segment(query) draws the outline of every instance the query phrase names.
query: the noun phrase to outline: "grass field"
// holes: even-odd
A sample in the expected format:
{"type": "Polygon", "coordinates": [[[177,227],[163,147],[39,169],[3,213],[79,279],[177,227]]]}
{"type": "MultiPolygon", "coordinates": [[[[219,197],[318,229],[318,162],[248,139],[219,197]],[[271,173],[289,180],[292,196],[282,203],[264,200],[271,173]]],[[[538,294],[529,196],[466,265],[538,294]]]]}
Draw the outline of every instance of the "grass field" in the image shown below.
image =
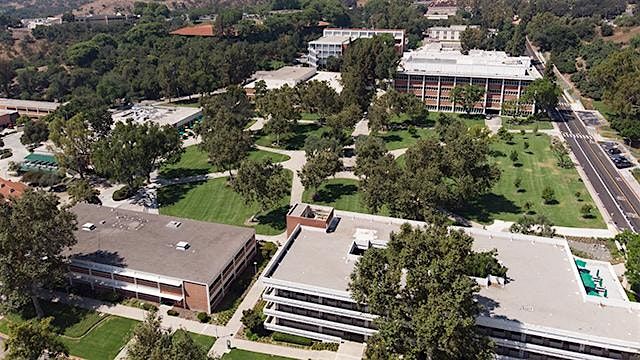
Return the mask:
{"type": "Polygon", "coordinates": [[[194,333],[192,332],[186,331],[182,329],[178,329],[174,334],[174,335],[179,332],[181,333],[185,333],[190,337],[192,338],[194,342],[200,346],[206,353],[210,350],[213,345],[216,339],[213,337],[208,336],[194,333]]]}
{"type": "Polygon", "coordinates": [[[502,123],[505,128],[509,130],[522,130],[520,129],[529,130],[533,130],[535,125],[537,124],[539,130],[549,130],[553,129],[553,124],[549,121],[535,121],[531,123],[527,124],[518,125],[516,124],[512,124],[508,122],[508,118],[504,117],[502,123]]]}
{"type": "Polygon", "coordinates": [[[133,330],[139,321],[113,316],[109,316],[92,330],[80,339],[64,338],[62,340],[69,349],[71,355],[76,356],[90,360],[109,360],[114,359],[120,350],[129,340],[133,334],[133,330]]]}
{"type": "MultiPolygon", "coordinates": [[[[322,184],[317,192],[316,199],[312,199],[312,192],[306,190],[303,194],[303,202],[312,203],[331,206],[339,210],[349,211],[363,213],[370,213],[366,206],[362,203],[357,180],[349,179],[329,179],[322,184]]],[[[379,213],[382,215],[388,215],[388,211],[383,210],[379,213]]]]}
{"type": "MultiPolygon", "coordinates": [[[[227,184],[228,177],[210,180],[205,182],[173,185],[158,189],[158,199],[161,214],[213,222],[242,226],[247,226],[246,223],[253,215],[258,214],[258,205],[246,205],[241,197],[227,184]]],[[[257,233],[267,235],[275,235],[283,232],[286,228],[285,217],[289,203],[289,196],[286,196],[280,203],[279,207],[256,216],[258,223],[255,227],[257,233]]],[[[292,178],[291,171],[287,172],[292,178]]]]}
{"type": "Polygon", "coordinates": [[[530,202],[535,213],[545,215],[556,225],[561,226],[596,228],[604,228],[605,225],[600,214],[593,210],[594,218],[586,219],[581,216],[580,208],[585,204],[595,205],[575,169],[562,169],[556,165],[556,161],[549,149],[550,143],[550,137],[542,134],[535,136],[529,134],[524,137],[515,133],[513,146],[502,142],[494,144],[493,148],[499,156],[494,159],[501,170],[501,177],[491,193],[483,196],[479,201],[458,212],[465,217],[484,223],[489,223],[496,219],[511,221],[517,220],[524,213],[523,206],[525,202],[530,202]],[[543,189],[548,186],[555,191],[556,204],[544,204],[541,195],[543,189]],[[514,148],[518,153],[520,166],[514,166],[508,156],[514,148]],[[522,181],[520,192],[514,185],[514,180],[519,177],[522,181]],[[528,140],[530,147],[526,153],[523,149],[523,142],[528,140]],[[575,195],[576,191],[582,193],[579,200],[575,195]]]}
{"type": "MultiPolygon", "coordinates": [[[[133,320],[102,314],[94,311],[82,309],[59,303],[51,303],[42,301],[42,306],[46,316],[50,316],[54,318],[52,323],[58,333],[62,335],[61,340],[69,349],[71,355],[91,360],[112,360],[132,336],[132,331],[138,322],[133,320]]],[[[25,318],[15,314],[8,314],[0,322],[0,332],[5,334],[9,332],[9,323],[24,322],[25,318]]],[[[29,315],[23,315],[28,319],[35,316],[29,315]]]]}
{"type": "MultiPolygon", "coordinates": [[[[167,178],[174,178],[198,175],[221,171],[222,170],[211,165],[208,161],[208,155],[195,144],[186,148],[179,161],[174,164],[169,164],[162,167],[159,172],[160,176],[167,178]]],[[[255,160],[269,159],[274,162],[283,162],[290,158],[286,155],[254,149],[249,154],[248,159],[255,160]]]]}
{"type": "Polygon", "coordinates": [[[294,128],[293,132],[290,136],[284,137],[281,136],[279,145],[276,145],[276,136],[271,134],[267,134],[261,131],[256,133],[256,144],[261,146],[286,149],[291,150],[299,150],[303,148],[306,138],[312,135],[321,136],[326,129],[318,124],[312,123],[299,123],[294,128]]]}
{"type": "Polygon", "coordinates": [[[385,142],[387,150],[393,150],[410,147],[415,144],[418,140],[427,138],[436,135],[432,128],[416,128],[415,134],[411,134],[407,129],[391,130],[377,135],[385,142]]]}
{"type": "Polygon", "coordinates": [[[252,352],[244,350],[237,349],[233,349],[228,353],[222,356],[222,360],[293,360],[290,358],[282,357],[274,355],[265,354],[252,352]]]}

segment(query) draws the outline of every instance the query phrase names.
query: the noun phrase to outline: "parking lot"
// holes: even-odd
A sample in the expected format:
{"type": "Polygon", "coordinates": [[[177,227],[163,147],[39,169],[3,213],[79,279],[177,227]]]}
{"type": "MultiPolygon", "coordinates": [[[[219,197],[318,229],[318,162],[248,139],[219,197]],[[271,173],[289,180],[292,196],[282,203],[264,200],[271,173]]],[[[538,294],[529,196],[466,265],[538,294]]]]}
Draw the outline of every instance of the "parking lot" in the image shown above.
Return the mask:
{"type": "Polygon", "coordinates": [[[613,142],[599,142],[600,145],[613,163],[618,169],[623,169],[632,167],[635,165],[631,161],[624,156],[617,143],[613,142]]]}

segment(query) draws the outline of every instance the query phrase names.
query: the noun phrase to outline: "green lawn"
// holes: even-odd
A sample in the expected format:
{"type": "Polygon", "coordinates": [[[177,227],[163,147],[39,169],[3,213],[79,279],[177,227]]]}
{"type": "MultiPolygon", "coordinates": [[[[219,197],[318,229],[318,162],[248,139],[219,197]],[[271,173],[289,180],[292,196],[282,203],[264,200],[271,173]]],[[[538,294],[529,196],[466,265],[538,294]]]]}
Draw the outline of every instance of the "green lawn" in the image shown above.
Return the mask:
{"type": "Polygon", "coordinates": [[[580,213],[580,208],[585,204],[595,205],[575,169],[562,169],[556,165],[556,161],[549,149],[551,138],[543,134],[536,136],[529,134],[524,139],[521,135],[515,134],[514,139],[515,145],[509,145],[503,142],[496,143],[492,146],[498,156],[494,159],[502,172],[501,177],[491,193],[483,196],[479,201],[458,212],[469,219],[485,223],[490,223],[495,219],[510,221],[515,221],[524,213],[523,204],[528,201],[533,205],[532,210],[549,218],[555,225],[562,226],[594,228],[604,228],[605,224],[597,210],[593,211],[594,217],[590,219],[584,219],[580,213]],[[557,204],[544,204],[541,195],[543,189],[548,186],[554,189],[557,204]],[[508,156],[514,148],[518,153],[520,166],[514,166],[508,156]],[[522,181],[521,190],[517,191],[513,181],[519,177],[522,181]],[[523,151],[523,143],[526,139],[530,145],[528,152],[523,151]],[[575,195],[579,191],[582,196],[578,200],[575,195]]]}
{"type": "Polygon", "coordinates": [[[385,142],[387,150],[393,150],[410,147],[415,144],[418,140],[427,138],[436,135],[432,128],[416,128],[415,134],[411,134],[407,129],[391,130],[377,135],[385,142]]]}
{"type": "Polygon", "coordinates": [[[293,360],[290,358],[282,357],[274,355],[258,353],[237,349],[232,349],[230,352],[222,356],[222,360],[293,360]]]}
{"type": "MultiPolygon", "coordinates": [[[[132,335],[132,331],[138,322],[137,321],[99,313],[94,311],[78,308],[64,304],[40,301],[46,316],[50,316],[54,318],[52,323],[58,333],[62,335],[62,340],[69,349],[71,355],[87,359],[108,360],[113,359],[124,345],[128,342],[132,335]]],[[[9,332],[9,323],[22,322],[35,316],[32,314],[25,314],[21,316],[16,314],[7,314],[0,322],[0,332],[5,334],[9,332]]]]}
{"type": "MultiPolygon", "coordinates": [[[[362,202],[359,190],[359,181],[351,179],[330,179],[323,182],[318,191],[315,199],[312,199],[312,191],[305,190],[303,194],[303,202],[331,206],[339,210],[342,210],[361,213],[371,213],[362,202]]],[[[388,215],[388,211],[383,210],[379,213],[383,215],[388,215]]]]}
{"type": "Polygon", "coordinates": [[[216,340],[216,338],[183,330],[184,329],[178,329],[174,334],[174,335],[179,332],[181,333],[185,333],[197,344],[206,352],[208,352],[211,348],[216,340]]]}
{"type": "Polygon", "coordinates": [[[508,118],[503,117],[503,125],[506,129],[511,130],[522,130],[520,129],[529,130],[533,130],[536,123],[539,130],[549,130],[553,129],[553,124],[549,121],[535,121],[531,123],[519,125],[515,124],[508,123],[508,118]]]}
{"type": "Polygon", "coordinates": [[[114,359],[123,346],[128,342],[133,334],[133,330],[139,321],[114,316],[110,316],[95,327],[95,328],[80,339],[62,338],[62,340],[69,349],[71,355],[91,360],[109,360],[114,359]]]}
{"type": "Polygon", "coordinates": [[[286,137],[281,136],[280,139],[279,145],[276,145],[276,136],[272,134],[267,134],[262,131],[256,132],[256,144],[261,146],[279,148],[291,150],[299,150],[303,148],[306,138],[312,135],[321,136],[327,129],[315,123],[298,123],[294,128],[293,133],[286,137]]]}
{"type": "MultiPolygon", "coordinates": [[[[201,175],[222,170],[209,164],[207,154],[196,145],[193,145],[186,148],[179,161],[174,164],[169,164],[162,167],[159,172],[160,176],[167,178],[188,177],[186,176],[201,175]]],[[[281,162],[286,161],[290,158],[286,155],[254,149],[249,152],[248,159],[255,160],[269,159],[274,162],[281,162]]]]}
{"type": "MultiPolygon", "coordinates": [[[[258,212],[258,205],[246,205],[241,197],[227,184],[228,177],[210,180],[205,182],[173,185],[158,189],[158,200],[160,207],[160,214],[241,226],[246,226],[247,221],[258,212]]],[[[287,196],[280,202],[280,206],[257,216],[258,223],[255,227],[257,233],[267,235],[274,235],[282,233],[286,229],[285,217],[291,197],[287,196]]],[[[286,172],[292,177],[291,171],[286,172]]]]}
{"type": "Polygon", "coordinates": [[[303,120],[316,121],[320,119],[320,115],[316,113],[313,113],[303,112],[299,115],[301,115],[301,120],[303,120]]]}

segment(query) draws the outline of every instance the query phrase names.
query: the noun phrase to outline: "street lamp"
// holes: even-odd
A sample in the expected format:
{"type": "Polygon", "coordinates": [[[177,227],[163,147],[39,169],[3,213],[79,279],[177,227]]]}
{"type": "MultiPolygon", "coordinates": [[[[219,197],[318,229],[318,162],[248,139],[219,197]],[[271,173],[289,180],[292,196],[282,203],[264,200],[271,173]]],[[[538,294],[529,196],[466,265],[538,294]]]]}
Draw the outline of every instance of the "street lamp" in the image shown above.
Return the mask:
{"type": "Polygon", "coordinates": [[[254,268],[254,274],[257,274],[257,262],[255,261],[253,262],[254,268]]]}

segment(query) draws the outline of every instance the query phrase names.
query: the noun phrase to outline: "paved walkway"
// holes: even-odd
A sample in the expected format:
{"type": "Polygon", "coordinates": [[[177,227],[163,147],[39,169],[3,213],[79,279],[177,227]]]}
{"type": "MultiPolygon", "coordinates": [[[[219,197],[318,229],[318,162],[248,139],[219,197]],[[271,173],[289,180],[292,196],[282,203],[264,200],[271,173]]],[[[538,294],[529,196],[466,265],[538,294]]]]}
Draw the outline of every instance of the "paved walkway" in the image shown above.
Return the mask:
{"type": "Polygon", "coordinates": [[[492,134],[497,134],[499,129],[502,127],[502,118],[499,116],[495,116],[489,119],[485,119],[485,126],[489,129],[492,134]]]}
{"type": "Polygon", "coordinates": [[[284,168],[292,171],[293,175],[291,190],[290,204],[294,204],[302,202],[302,196],[304,189],[297,171],[300,171],[306,162],[305,152],[301,150],[286,150],[260,146],[255,146],[260,150],[268,151],[286,155],[290,157],[290,159],[282,163],[281,163],[284,168]]]}
{"type": "Polygon", "coordinates": [[[370,130],[368,126],[368,124],[369,120],[365,119],[362,119],[357,123],[353,132],[352,131],[352,136],[355,137],[362,135],[368,135],[370,134],[370,130]]]}
{"type": "MultiPolygon", "coordinates": [[[[579,237],[608,238],[615,237],[616,232],[606,229],[577,228],[569,227],[554,226],[553,228],[556,230],[556,234],[564,236],[579,237]]],[[[513,222],[499,220],[495,220],[491,225],[484,226],[487,230],[499,232],[509,232],[510,226],[515,223],[513,222]]]]}

